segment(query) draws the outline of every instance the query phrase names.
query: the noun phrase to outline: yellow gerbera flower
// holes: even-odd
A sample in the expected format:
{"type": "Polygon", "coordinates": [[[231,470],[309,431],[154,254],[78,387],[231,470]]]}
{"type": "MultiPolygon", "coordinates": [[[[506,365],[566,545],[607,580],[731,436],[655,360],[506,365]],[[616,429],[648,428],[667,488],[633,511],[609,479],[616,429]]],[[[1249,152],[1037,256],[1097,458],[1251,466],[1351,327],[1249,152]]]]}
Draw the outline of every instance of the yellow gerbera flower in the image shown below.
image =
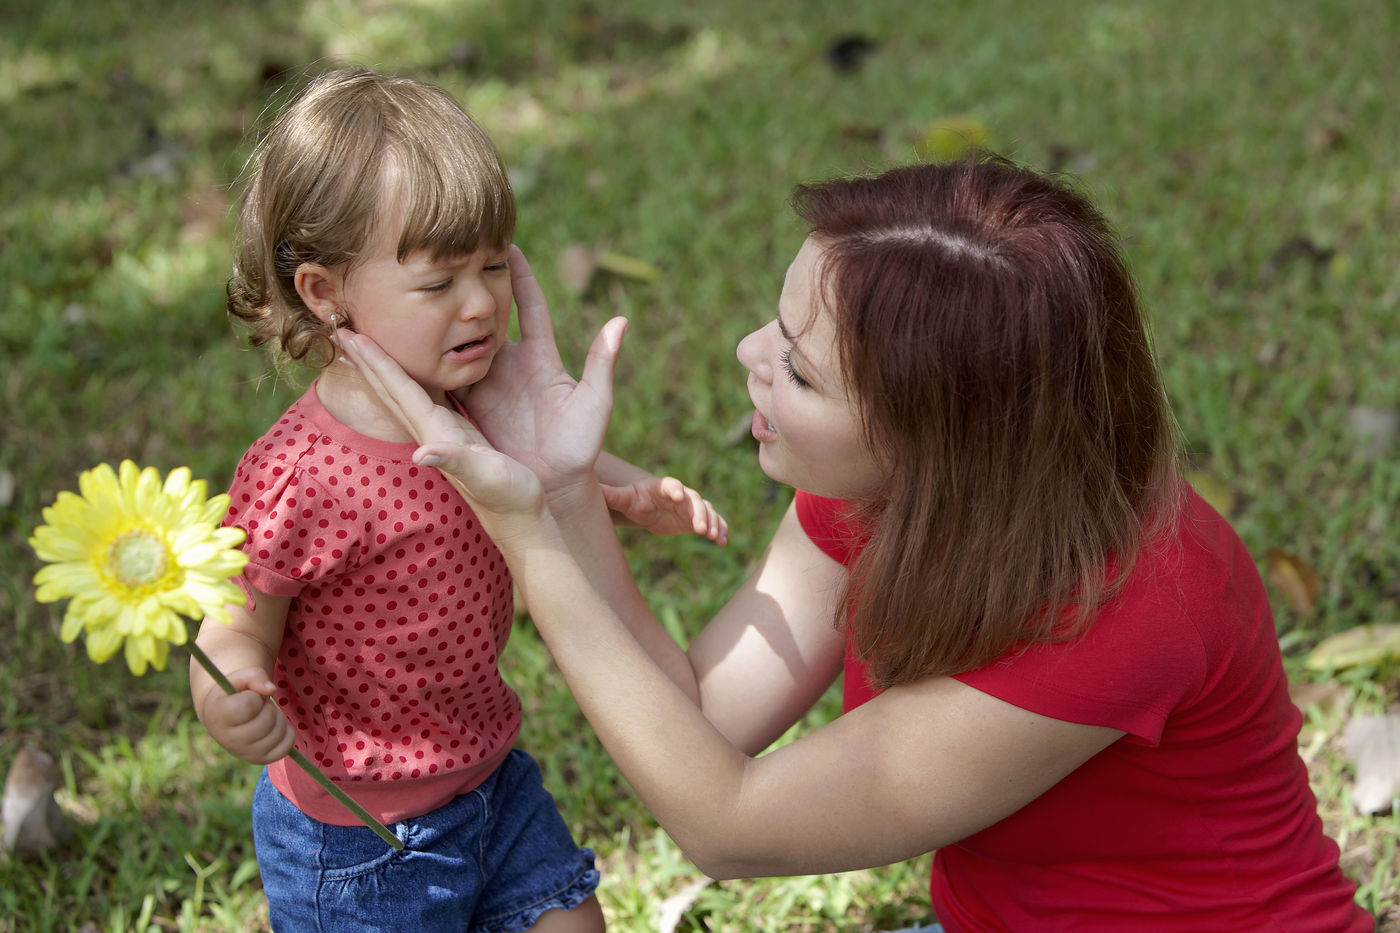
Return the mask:
{"type": "Polygon", "coordinates": [[[242,603],[243,593],[230,579],[242,571],[247,557],[237,548],[244,538],[243,530],[217,526],[229,503],[227,494],[208,498],[204,480],[192,481],[188,467],[173,469],[163,483],[155,467],[140,470],[129,460],[121,462],[119,473],[105,462],[79,476],[80,495],[65,491],[43,513],[44,524],[36,528],[28,543],[47,565],[35,575],[38,602],[70,601],[59,634],[68,643],[85,631],[87,652],[94,661],[105,662],[124,644],[127,663],[136,675],[144,674],[148,664],[163,670],[171,644],[184,645],[188,638],[185,617],[231,621],[226,603],[242,603]]]}

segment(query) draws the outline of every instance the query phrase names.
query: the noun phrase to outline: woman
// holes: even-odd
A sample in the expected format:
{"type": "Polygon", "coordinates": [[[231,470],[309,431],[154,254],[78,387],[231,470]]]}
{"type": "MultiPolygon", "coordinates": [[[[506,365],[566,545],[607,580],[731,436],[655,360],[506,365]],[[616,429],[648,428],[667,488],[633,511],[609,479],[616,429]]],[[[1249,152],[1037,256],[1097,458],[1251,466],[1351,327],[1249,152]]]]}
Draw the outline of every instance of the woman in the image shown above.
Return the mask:
{"type": "Polygon", "coordinates": [[[431,407],[371,343],[349,335],[344,346],[424,444],[416,456],[454,476],[503,550],[541,632],[597,735],[662,825],[701,869],[716,877],[820,873],[880,865],[936,850],[931,888],[937,919],[947,930],[1371,930],[1324,832],[1295,742],[1301,718],[1289,700],[1265,592],[1253,562],[1232,530],[1180,478],[1170,416],[1132,283],[1104,220],[1082,197],[1050,179],[993,157],[800,187],[794,203],[812,231],[788,270],[776,318],[740,343],[763,470],[799,490],[755,573],[684,652],[648,613],[622,563],[590,465],[601,443],[623,322],[606,325],[576,386],[558,365],[543,299],[523,262],[512,267],[523,335],[507,378],[492,377],[467,403],[494,450],[463,420],[431,407]],[[843,667],[846,715],[781,749],[755,758],[815,701],[843,667]]]}

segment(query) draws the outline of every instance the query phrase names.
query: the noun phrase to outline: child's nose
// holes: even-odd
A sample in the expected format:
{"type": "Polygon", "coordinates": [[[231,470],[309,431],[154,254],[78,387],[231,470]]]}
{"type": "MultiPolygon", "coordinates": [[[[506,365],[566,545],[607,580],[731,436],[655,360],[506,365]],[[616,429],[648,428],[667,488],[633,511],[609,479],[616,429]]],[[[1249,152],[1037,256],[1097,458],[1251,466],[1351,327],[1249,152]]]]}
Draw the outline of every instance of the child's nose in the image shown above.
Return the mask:
{"type": "Polygon", "coordinates": [[[463,296],[460,311],[461,316],[465,319],[473,319],[481,317],[494,315],[496,305],[494,293],[482,282],[470,282],[463,296]]]}

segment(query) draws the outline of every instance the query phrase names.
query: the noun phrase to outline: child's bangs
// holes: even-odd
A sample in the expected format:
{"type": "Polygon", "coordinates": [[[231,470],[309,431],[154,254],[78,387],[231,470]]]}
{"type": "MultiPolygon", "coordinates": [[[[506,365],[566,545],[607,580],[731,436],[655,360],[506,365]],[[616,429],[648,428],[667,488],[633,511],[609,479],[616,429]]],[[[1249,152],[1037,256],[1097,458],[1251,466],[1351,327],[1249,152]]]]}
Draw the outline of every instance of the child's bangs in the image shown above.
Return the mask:
{"type": "Polygon", "coordinates": [[[404,225],[398,246],[399,259],[419,250],[428,251],[435,260],[447,256],[470,254],[480,248],[504,249],[512,240],[515,223],[514,203],[505,171],[494,153],[484,154],[460,143],[447,150],[445,158],[429,158],[423,150],[409,154],[401,166],[400,191],[401,205],[404,211],[404,225]]]}

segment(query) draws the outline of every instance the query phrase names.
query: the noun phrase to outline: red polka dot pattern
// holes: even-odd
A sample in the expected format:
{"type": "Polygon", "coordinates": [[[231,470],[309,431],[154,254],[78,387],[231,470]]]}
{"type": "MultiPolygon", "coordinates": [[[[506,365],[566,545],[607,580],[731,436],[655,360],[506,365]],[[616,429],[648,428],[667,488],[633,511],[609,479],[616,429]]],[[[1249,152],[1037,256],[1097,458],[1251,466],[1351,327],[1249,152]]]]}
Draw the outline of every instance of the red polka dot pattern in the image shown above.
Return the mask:
{"type": "Polygon", "coordinates": [[[327,415],[309,392],[243,457],[230,491],[232,502],[225,522],[246,529],[247,582],[266,593],[294,596],[274,676],[277,702],[297,732],[300,749],[337,781],[378,781],[439,777],[490,762],[513,742],[519,727],[520,701],[500,676],[496,661],[508,638],[512,619],[512,585],[505,561],[462,498],[436,470],[417,467],[409,458],[415,446],[374,441],[344,429],[327,432],[327,415]]]}

